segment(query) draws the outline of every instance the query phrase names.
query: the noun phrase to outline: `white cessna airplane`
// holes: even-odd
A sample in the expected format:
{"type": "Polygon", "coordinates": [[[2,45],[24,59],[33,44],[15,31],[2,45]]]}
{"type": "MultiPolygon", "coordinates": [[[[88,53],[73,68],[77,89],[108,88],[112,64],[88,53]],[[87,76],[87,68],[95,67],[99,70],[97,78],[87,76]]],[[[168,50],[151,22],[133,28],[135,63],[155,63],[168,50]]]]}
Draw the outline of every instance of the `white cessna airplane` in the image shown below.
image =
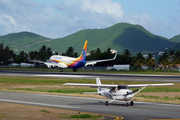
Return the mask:
{"type": "Polygon", "coordinates": [[[68,68],[66,67],[73,68],[73,71],[77,71],[77,67],[78,68],[89,65],[93,65],[97,63],[98,62],[110,61],[115,59],[117,55],[117,52],[114,57],[115,58],[110,59],[98,60],[86,61],[87,45],[88,41],[86,40],[83,48],[82,51],[81,55],[77,58],[70,57],[58,55],[54,55],[50,57],[50,62],[44,62],[40,61],[30,60],[31,62],[44,63],[46,65],[47,65],[48,68],[52,68],[54,69],[56,65],[58,67],[60,72],[62,72],[62,68],[68,68]]]}
{"type": "MultiPolygon", "coordinates": [[[[142,84],[126,85],[117,85],[105,84],[101,84],[101,82],[99,78],[96,78],[96,84],[87,84],[71,83],[66,83],[63,85],[69,85],[82,86],[86,86],[94,88],[97,88],[97,92],[96,93],[100,95],[108,98],[112,99],[112,100],[108,102],[107,100],[105,103],[107,107],[108,105],[108,104],[115,100],[124,101],[125,101],[127,107],[129,104],[133,106],[134,102],[130,100],[133,98],[134,94],[135,95],[145,88],[145,87],[152,86],[156,86],[171,85],[175,85],[172,83],[154,84],[142,84]],[[140,88],[142,89],[138,89],[133,91],[128,88],[140,88]],[[108,89],[109,88],[111,89],[108,89]]],[[[92,93],[91,92],[88,92],[88,93],[92,93]]],[[[92,92],[93,93],[94,93],[96,92],[92,92]]]]}

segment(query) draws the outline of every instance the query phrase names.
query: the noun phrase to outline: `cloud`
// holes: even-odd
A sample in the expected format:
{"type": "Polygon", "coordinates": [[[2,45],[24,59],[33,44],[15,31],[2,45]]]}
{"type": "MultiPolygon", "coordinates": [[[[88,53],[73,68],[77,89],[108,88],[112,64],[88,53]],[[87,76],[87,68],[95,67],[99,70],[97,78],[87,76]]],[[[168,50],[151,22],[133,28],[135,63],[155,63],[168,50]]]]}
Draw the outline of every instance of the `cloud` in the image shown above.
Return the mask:
{"type": "Polygon", "coordinates": [[[54,5],[49,5],[41,3],[36,2],[31,0],[0,0],[0,31],[1,31],[0,35],[4,35],[9,33],[25,31],[33,32],[50,38],[58,38],[67,36],[80,30],[87,29],[102,28],[106,28],[120,22],[125,22],[133,24],[137,24],[141,25],[146,29],[152,33],[162,35],[168,33],[170,30],[178,32],[179,30],[178,26],[180,23],[180,16],[171,18],[172,24],[167,25],[160,20],[156,21],[150,17],[147,13],[136,13],[136,11],[130,15],[125,14],[120,3],[114,2],[111,0],[64,0],[54,5]]]}
{"type": "Polygon", "coordinates": [[[3,1],[0,1],[0,25],[2,30],[1,34],[6,34],[14,32],[28,31],[32,32],[48,37],[52,38],[63,37],[83,29],[102,28],[108,27],[123,20],[124,12],[121,8],[121,5],[111,0],[80,0],[76,1],[72,0],[66,0],[57,4],[53,6],[46,6],[43,4],[39,3],[29,0],[7,0],[3,1]]]}
{"type": "Polygon", "coordinates": [[[124,21],[132,24],[137,24],[142,26],[147,30],[152,33],[156,35],[162,36],[168,38],[172,38],[174,36],[179,34],[180,32],[180,16],[167,16],[167,18],[169,22],[165,22],[164,20],[158,19],[160,20],[155,20],[151,18],[148,14],[143,13],[139,14],[141,13],[133,13],[135,14],[127,15],[126,14],[124,21]]]}
{"type": "Polygon", "coordinates": [[[86,11],[89,10],[92,12],[90,13],[99,13],[104,14],[111,15],[115,17],[119,17],[117,18],[123,19],[124,13],[125,12],[121,9],[121,5],[117,3],[113,2],[115,3],[112,3],[112,0],[91,0],[93,1],[89,0],[83,0],[82,3],[81,8],[86,11]]]}
{"type": "Polygon", "coordinates": [[[71,0],[67,0],[69,1],[64,1],[64,3],[57,5],[54,7],[60,11],[63,11],[63,15],[67,17],[67,22],[68,20],[71,24],[72,25],[71,30],[72,32],[74,29],[74,32],[78,30],[85,29],[99,28],[103,28],[108,27],[114,24],[118,23],[123,20],[124,12],[121,8],[121,6],[119,3],[113,2],[110,0],[81,0],[77,1],[71,0]]]}
{"type": "Polygon", "coordinates": [[[23,30],[29,30],[27,24],[29,24],[33,18],[31,17],[32,13],[35,13],[35,10],[33,9],[35,5],[34,3],[33,3],[29,0],[24,0],[20,1],[20,0],[15,1],[11,0],[6,0],[4,1],[0,1],[0,25],[3,32],[0,34],[5,33],[19,32],[23,30]]]}
{"type": "Polygon", "coordinates": [[[160,28],[162,27],[160,27],[158,28],[157,26],[161,25],[161,22],[156,23],[158,22],[156,21],[155,21],[151,18],[150,17],[148,14],[145,14],[141,13],[143,14],[136,13],[134,14],[133,14],[129,16],[126,18],[126,22],[133,24],[137,24],[142,26],[146,29],[151,32],[156,33],[159,31],[161,31],[161,29],[160,28]]]}

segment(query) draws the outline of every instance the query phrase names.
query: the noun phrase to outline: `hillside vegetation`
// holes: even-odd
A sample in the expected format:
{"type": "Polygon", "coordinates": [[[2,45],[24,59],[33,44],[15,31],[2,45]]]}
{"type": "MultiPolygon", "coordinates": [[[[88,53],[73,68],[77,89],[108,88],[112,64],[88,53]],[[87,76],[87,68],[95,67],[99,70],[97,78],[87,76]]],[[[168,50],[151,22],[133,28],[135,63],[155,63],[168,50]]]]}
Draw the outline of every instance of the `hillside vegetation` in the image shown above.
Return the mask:
{"type": "Polygon", "coordinates": [[[180,51],[180,34],[178,35],[177,35],[170,39],[170,41],[177,43],[172,47],[170,49],[164,50],[168,52],[172,50],[176,51],[180,51]]]}
{"type": "Polygon", "coordinates": [[[12,33],[4,36],[0,36],[0,42],[4,42],[5,45],[9,45],[12,49],[16,51],[20,51],[24,50],[25,51],[29,51],[39,49],[42,45],[43,44],[46,42],[52,41],[51,40],[51,39],[38,35],[33,33],[27,32],[22,32],[18,33],[12,33]]]}
{"type": "Polygon", "coordinates": [[[54,51],[56,51],[60,53],[65,52],[70,45],[74,48],[74,51],[80,53],[84,44],[85,40],[88,40],[88,52],[95,49],[99,48],[104,51],[108,48],[114,49],[120,53],[125,49],[129,49],[132,53],[149,51],[153,51],[162,50],[162,49],[171,47],[175,45],[175,42],[171,42],[166,38],[155,35],[149,32],[139,25],[134,25],[126,23],[119,23],[110,27],[102,29],[88,29],[82,30],[70,35],[63,38],[55,39],[50,39],[33,33],[27,32],[23,32],[10,34],[3,36],[0,37],[0,42],[3,42],[2,41],[16,51],[30,51],[37,50],[44,45],[51,48],[54,51]]]}
{"type": "Polygon", "coordinates": [[[170,41],[178,43],[180,42],[180,34],[178,35],[177,35],[170,39],[170,41]]]}

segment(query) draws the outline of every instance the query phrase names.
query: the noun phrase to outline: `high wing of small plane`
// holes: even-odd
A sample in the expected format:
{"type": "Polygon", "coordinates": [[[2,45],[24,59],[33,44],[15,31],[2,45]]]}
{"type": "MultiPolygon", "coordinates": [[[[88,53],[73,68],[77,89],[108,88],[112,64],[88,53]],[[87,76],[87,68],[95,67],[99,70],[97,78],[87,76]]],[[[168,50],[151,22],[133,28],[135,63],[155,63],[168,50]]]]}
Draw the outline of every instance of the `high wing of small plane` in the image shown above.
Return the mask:
{"type": "Polygon", "coordinates": [[[132,101],[131,100],[134,96],[135,95],[145,88],[145,87],[156,86],[173,85],[174,85],[173,83],[169,83],[155,84],[142,84],[126,85],[117,85],[105,84],[101,84],[101,82],[99,78],[96,78],[96,84],[90,84],[74,83],[66,83],[63,85],[67,85],[82,86],[86,86],[88,87],[97,88],[97,92],[96,93],[102,96],[112,99],[110,102],[106,101],[105,104],[107,105],[113,101],[115,100],[124,101],[125,101],[126,105],[128,106],[129,104],[132,105],[135,103],[132,101]],[[131,88],[140,88],[142,89],[132,90],[128,89],[131,88]]]}
{"type": "Polygon", "coordinates": [[[87,45],[88,41],[86,39],[84,46],[82,50],[82,52],[78,58],[69,57],[65,56],[58,55],[54,55],[50,57],[50,62],[45,62],[33,60],[28,60],[32,62],[42,63],[46,65],[47,65],[48,68],[55,68],[57,66],[59,69],[59,71],[62,71],[62,68],[68,68],[66,67],[73,68],[73,71],[77,71],[77,68],[81,68],[81,67],[89,65],[93,65],[97,63],[98,62],[110,61],[116,59],[117,53],[115,54],[114,58],[110,59],[99,60],[87,61],[86,61],[87,45]]]}

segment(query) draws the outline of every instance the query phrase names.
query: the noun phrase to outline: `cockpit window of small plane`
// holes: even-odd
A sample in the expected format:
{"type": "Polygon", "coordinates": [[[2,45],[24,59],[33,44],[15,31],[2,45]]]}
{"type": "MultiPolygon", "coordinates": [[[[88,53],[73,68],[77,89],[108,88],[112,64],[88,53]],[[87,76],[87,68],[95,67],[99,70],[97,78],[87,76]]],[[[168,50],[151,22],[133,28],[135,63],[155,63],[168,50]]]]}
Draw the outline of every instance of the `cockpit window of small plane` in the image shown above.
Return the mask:
{"type": "Polygon", "coordinates": [[[118,88],[118,90],[123,89],[128,89],[126,85],[119,85],[118,88]]]}

